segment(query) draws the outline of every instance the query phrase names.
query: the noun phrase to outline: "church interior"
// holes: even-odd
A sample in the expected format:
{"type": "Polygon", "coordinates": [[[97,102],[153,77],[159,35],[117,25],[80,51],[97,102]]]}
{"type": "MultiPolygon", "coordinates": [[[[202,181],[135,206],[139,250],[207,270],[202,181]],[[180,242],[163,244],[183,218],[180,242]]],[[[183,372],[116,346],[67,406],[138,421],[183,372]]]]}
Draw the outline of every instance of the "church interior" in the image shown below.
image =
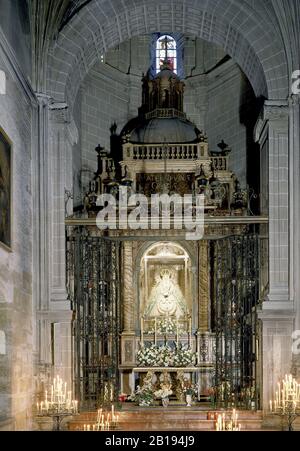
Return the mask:
{"type": "Polygon", "coordinates": [[[300,202],[300,84],[296,74],[300,72],[300,5],[294,1],[224,0],[0,0],[0,431],[253,431],[300,430],[300,202]]]}

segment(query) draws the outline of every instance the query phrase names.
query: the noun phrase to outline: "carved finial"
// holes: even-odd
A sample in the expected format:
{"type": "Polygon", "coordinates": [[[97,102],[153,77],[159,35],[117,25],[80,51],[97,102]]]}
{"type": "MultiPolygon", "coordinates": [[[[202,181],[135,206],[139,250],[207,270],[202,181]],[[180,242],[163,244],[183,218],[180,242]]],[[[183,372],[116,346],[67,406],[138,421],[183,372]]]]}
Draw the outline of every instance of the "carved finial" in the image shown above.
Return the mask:
{"type": "Polygon", "coordinates": [[[223,139],[218,145],[218,146],[221,150],[224,155],[230,154],[231,150],[228,145],[228,144],[225,143],[223,139]]]}
{"type": "Polygon", "coordinates": [[[100,145],[100,144],[95,148],[96,154],[97,152],[99,156],[100,155],[104,153],[105,149],[105,148],[100,145]]]}
{"type": "Polygon", "coordinates": [[[117,127],[117,125],[115,121],[111,126],[110,129],[111,135],[116,135],[117,127]]]}
{"type": "Polygon", "coordinates": [[[195,128],[195,132],[199,141],[202,142],[207,143],[208,139],[205,133],[201,130],[201,131],[197,128],[195,128]]]}

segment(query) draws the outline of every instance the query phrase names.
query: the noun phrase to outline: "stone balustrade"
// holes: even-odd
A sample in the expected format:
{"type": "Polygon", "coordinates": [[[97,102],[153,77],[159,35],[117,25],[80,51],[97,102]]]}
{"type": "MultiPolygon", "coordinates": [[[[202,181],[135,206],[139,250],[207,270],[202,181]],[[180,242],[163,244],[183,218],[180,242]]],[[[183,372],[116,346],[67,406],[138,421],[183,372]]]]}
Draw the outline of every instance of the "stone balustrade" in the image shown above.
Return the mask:
{"type": "MultiPolygon", "coordinates": [[[[174,160],[182,160],[191,161],[200,160],[207,157],[201,145],[193,144],[188,144],[184,145],[168,145],[164,146],[160,145],[156,146],[150,145],[135,145],[128,147],[125,152],[124,159],[126,161],[131,160],[138,161],[149,160],[147,161],[174,160]]],[[[219,171],[228,171],[229,165],[229,156],[221,156],[219,157],[208,157],[212,162],[214,170],[219,171]]]]}

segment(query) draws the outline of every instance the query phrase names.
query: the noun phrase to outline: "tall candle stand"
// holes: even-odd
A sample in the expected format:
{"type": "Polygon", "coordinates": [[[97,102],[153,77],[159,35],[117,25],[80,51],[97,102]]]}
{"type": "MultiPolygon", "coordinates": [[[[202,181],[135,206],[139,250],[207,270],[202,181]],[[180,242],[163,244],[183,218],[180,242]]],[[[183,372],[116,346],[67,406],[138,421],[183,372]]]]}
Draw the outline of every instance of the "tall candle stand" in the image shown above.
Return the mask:
{"type": "Polygon", "coordinates": [[[293,431],[293,425],[298,416],[300,416],[300,384],[294,379],[292,375],[286,375],[284,380],[277,384],[278,388],[275,395],[275,399],[270,401],[270,410],[272,414],[278,415],[285,419],[288,427],[288,431],[293,431]]]}
{"type": "Polygon", "coordinates": [[[45,397],[44,401],[37,403],[37,417],[48,417],[52,418],[53,422],[53,431],[61,431],[61,424],[63,419],[69,416],[78,415],[78,401],[72,399],[72,392],[67,390],[67,383],[62,380],[58,375],[54,380],[50,391],[51,392],[45,391],[45,397]]]}

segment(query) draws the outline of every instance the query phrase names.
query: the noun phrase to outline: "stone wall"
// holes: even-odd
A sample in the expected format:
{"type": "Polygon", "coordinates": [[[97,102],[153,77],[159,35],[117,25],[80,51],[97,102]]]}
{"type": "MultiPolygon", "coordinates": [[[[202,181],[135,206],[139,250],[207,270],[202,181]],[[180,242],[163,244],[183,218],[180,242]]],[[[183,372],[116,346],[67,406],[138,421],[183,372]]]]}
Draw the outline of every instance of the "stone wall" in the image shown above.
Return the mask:
{"type": "Polygon", "coordinates": [[[114,69],[104,65],[100,66],[101,62],[91,72],[85,81],[82,91],[82,113],[81,120],[82,152],[82,180],[84,184],[91,179],[95,171],[96,157],[95,148],[99,143],[107,149],[110,149],[110,127],[114,121],[119,125],[118,129],[119,133],[129,118],[129,97],[128,77],[114,69]]]}
{"type": "Polygon", "coordinates": [[[26,77],[30,79],[31,75],[31,47],[30,24],[30,20],[28,6],[28,2],[25,0],[0,0],[0,26],[4,32],[9,43],[16,55],[18,60],[18,64],[22,69],[26,77]]]}
{"type": "Polygon", "coordinates": [[[0,352],[0,429],[28,429],[31,415],[32,397],[33,367],[32,363],[33,337],[32,277],[32,204],[31,181],[31,138],[32,116],[30,90],[21,85],[19,75],[15,71],[17,66],[14,62],[9,60],[3,50],[3,39],[0,48],[0,70],[4,71],[6,80],[6,94],[0,95],[0,124],[12,142],[13,147],[12,162],[13,166],[12,177],[12,252],[7,250],[0,246],[0,329],[2,333],[2,352],[0,352]]]}
{"type": "MultiPolygon", "coordinates": [[[[253,101],[254,94],[249,83],[237,65],[230,60],[216,68],[209,74],[208,89],[207,93],[208,97],[208,110],[206,118],[206,129],[209,139],[210,149],[219,150],[218,144],[223,140],[231,147],[232,151],[230,155],[230,167],[232,171],[236,173],[242,184],[246,184],[247,143],[249,132],[241,114],[243,108],[248,103],[253,101]]],[[[249,133],[253,136],[253,128],[249,133]]]]}

